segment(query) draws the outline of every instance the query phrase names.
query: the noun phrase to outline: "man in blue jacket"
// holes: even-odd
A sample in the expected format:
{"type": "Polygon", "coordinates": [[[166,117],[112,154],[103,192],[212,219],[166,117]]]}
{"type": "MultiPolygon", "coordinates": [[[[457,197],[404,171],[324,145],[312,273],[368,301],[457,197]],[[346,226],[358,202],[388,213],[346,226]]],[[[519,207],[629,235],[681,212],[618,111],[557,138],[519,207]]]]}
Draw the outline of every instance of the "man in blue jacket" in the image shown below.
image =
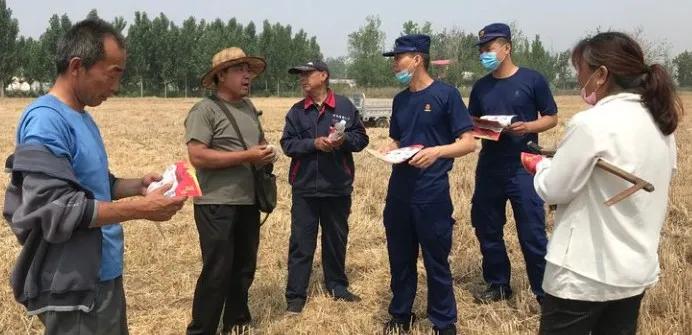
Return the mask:
{"type": "Polygon", "coordinates": [[[324,62],[316,60],[290,69],[289,73],[298,75],[306,97],[294,105],[288,112],[281,142],[282,150],[292,158],[288,180],[292,186],[291,230],[288,260],[288,279],[286,291],[288,313],[300,313],[305,304],[319,225],[322,227],[322,259],[325,284],[328,292],[337,300],[360,301],[359,297],[348,290],[348,282],[345,272],[345,258],[354,171],[353,152],[359,152],[367,146],[369,140],[357,110],[348,98],[336,94],[328,87],[329,69],[324,62]]]}

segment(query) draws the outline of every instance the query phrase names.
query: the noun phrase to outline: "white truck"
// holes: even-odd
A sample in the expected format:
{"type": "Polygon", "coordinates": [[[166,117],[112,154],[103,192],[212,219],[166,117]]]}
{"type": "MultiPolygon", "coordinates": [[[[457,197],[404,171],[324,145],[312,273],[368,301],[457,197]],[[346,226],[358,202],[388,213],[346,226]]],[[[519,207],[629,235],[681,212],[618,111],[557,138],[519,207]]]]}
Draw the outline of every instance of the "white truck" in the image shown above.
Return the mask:
{"type": "Polygon", "coordinates": [[[364,93],[356,93],[348,96],[348,98],[352,101],[359,113],[365,126],[368,127],[375,127],[388,128],[392,110],[391,108],[392,104],[392,99],[368,99],[367,101],[364,93]]]}

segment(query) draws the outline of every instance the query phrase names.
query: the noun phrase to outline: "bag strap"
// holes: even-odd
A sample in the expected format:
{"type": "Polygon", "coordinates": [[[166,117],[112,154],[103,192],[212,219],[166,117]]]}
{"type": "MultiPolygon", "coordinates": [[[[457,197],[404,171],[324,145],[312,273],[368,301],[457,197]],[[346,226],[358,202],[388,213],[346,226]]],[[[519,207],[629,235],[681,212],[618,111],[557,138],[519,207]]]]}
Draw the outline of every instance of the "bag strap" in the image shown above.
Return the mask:
{"type": "MultiPolygon", "coordinates": [[[[217,104],[230,122],[236,132],[241,143],[245,151],[249,150],[248,149],[247,143],[246,143],[235,118],[230,111],[226,105],[215,95],[211,95],[209,98],[217,104]]],[[[258,173],[254,165],[255,164],[250,164],[250,167],[253,173],[254,174],[258,173]]]]}
{"type": "MultiPolygon", "coordinates": [[[[244,139],[237,122],[235,118],[230,111],[226,105],[222,102],[220,100],[216,95],[210,95],[209,98],[217,104],[230,122],[236,132],[241,143],[244,149],[244,150],[248,150],[248,146],[244,139]]],[[[253,163],[249,165],[255,178],[258,172],[253,163]]],[[[264,219],[259,223],[260,228],[268,219],[269,213],[267,213],[264,219]]],[[[253,107],[253,111],[255,106],[250,106],[253,107]]],[[[257,187],[257,185],[254,186],[257,187]]]]}
{"type": "Polygon", "coordinates": [[[217,96],[211,95],[209,98],[217,104],[223,112],[227,118],[238,135],[240,141],[244,149],[245,150],[249,150],[243,136],[238,125],[237,121],[228,108],[217,96]]]}
{"type": "Polygon", "coordinates": [[[246,98],[242,99],[254,112],[255,120],[257,121],[260,137],[260,142],[266,141],[265,133],[261,125],[261,120],[260,122],[259,116],[262,115],[262,111],[258,110],[254,104],[250,99],[246,98]]]}

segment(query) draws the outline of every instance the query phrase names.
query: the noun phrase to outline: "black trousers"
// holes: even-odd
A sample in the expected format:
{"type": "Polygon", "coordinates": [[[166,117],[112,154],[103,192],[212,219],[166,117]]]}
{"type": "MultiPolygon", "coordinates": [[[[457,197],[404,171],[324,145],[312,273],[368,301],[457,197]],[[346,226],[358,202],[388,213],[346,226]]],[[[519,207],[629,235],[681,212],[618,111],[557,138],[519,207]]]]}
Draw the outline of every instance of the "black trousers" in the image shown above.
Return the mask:
{"type": "Polygon", "coordinates": [[[583,301],[563,299],[546,294],[542,307],[542,311],[539,334],[544,335],[589,335],[636,335],[638,315],[643,294],[619,300],[600,302],[583,301]]]}
{"type": "Polygon", "coordinates": [[[251,322],[251,316],[248,305],[248,291],[253,281],[255,273],[259,240],[259,223],[260,213],[255,205],[194,205],[194,215],[199,234],[203,266],[195,289],[192,312],[192,320],[187,329],[187,334],[216,334],[222,311],[223,309],[223,326],[226,331],[236,325],[242,325],[251,322]]]}
{"type": "Polygon", "coordinates": [[[128,329],[126,311],[126,302],[122,275],[112,280],[98,283],[96,296],[93,309],[87,313],[80,311],[60,311],[62,312],[50,311],[44,312],[38,315],[45,327],[44,335],[77,334],[88,335],[92,334],[117,335],[128,335],[128,329]]]}
{"type": "Polygon", "coordinates": [[[345,272],[345,259],[348,234],[348,221],[351,205],[351,196],[333,197],[305,197],[293,195],[292,199],[291,220],[291,232],[289,241],[288,272],[286,295],[287,302],[302,302],[306,300],[314,253],[315,252],[319,225],[322,227],[322,262],[326,289],[332,294],[344,289],[349,285],[345,272]]]}

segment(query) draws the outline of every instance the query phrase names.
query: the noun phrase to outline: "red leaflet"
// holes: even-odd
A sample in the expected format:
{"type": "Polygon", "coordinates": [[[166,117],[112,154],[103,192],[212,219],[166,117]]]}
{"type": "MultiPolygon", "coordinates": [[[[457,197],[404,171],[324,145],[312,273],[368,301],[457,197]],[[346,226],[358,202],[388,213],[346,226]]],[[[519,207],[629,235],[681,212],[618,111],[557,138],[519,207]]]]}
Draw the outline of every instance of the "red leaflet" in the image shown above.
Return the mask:
{"type": "Polygon", "coordinates": [[[201,196],[202,194],[199,184],[195,175],[194,169],[190,168],[185,161],[180,161],[175,163],[176,168],[175,172],[177,181],[177,186],[175,190],[175,196],[183,196],[194,197],[201,196]]]}

